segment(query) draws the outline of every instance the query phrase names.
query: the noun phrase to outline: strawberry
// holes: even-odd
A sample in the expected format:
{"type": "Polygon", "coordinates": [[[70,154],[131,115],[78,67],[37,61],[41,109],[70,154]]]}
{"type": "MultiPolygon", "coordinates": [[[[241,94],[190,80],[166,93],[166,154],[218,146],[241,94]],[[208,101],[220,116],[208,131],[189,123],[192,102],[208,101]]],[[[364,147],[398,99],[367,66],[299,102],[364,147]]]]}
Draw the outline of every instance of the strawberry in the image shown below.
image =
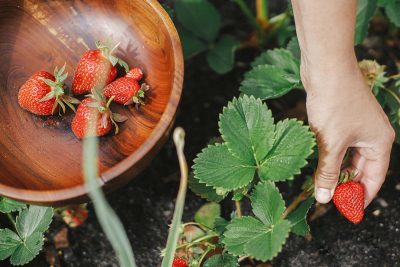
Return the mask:
{"type": "Polygon", "coordinates": [[[129,105],[135,103],[137,106],[144,105],[145,92],[149,90],[149,86],[145,83],[140,86],[138,82],[134,77],[141,78],[131,71],[127,75],[116,80],[108,85],[104,89],[104,95],[109,98],[114,96],[113,101],[120,104],[129,105]]]}
{"type": "Polygon", "coordinates": [[[173,261],[172,267],[188,267],[188,266],[185,260],[181,258],[175,258],[173,261]]]}
{"type": "Polygon", "coordinates": [[[78,227],[84,223],[88,217],[88,210],[85,203],[80,205],[76,205],[68,206],[63,208],[59,208],[60,214],[63,220],[66,224],[72,228],[78,227]]]}
{"type": "Polygon", "coordinates": [[[79,100],[65,94],[64,87],[64,82],[68,75],[68,73],[63,73],[65,69],[65,64],[60,70],[56,67],[53,75],[46,71],[39,71],[32,75],[21,87],[18,94],[18,101],[20,106],[24,109],[36,115],[52,115],[60,105],[65,114],[66,109],[65,105],[69,106],[73,110],[75,111],[73,104],[78,104],[79,100]]]}
{"type": "Polygon", "coordinates": [[[362,184],[358,182],[353,181],[349,181],[344,183],[339,184],[336,189],[333,196],[333,201],[338,210],[349,220],[355,224],[358,224],[362,219],[364,215],[364,188],[362,184]]]}
{"type": "Polygon", "coordinates": [[[125,76],[126,77],[132,78],[138,81],[142,80],[143,76],[144,76],[143,72],[140,68],[136,67],[132,68],[125,76]]]}
{"type": "Polygon", "coordinates": [[[96,42],[97,49],[86,51],[81,58],[75,71],[72,83],[72,87],[73,93],[78,95],[90,93],[95,86],[105,87],[104,86],[112,82],[117,77],[117,70],[115,66],[118,64],[124,67],[127,73],[130,70],[126,62],[114,56],[113,53],[119,44],[110,49],[112,41],[109,38],[106,43],[102,44],[100,41],[96,42]]]}
{"type": "Polygon", "coordinates": [[[83,100],[78,107],[76,114],[72,122],[72,130],[79,139],[84,139],[86,131],[90,124],[90,121],[97,119],[95,136],[104,136],[111,131],[113,123],[116,129],[114,134],[117,134],[119,129],[116,122],[123,122],[127,120],[126,117],[116,113],[111,112],[109,106],[113,98],[110,98],[107,103],[101,93],[101,90],[97,88],[93,90],[93,93],[83,100]]]}

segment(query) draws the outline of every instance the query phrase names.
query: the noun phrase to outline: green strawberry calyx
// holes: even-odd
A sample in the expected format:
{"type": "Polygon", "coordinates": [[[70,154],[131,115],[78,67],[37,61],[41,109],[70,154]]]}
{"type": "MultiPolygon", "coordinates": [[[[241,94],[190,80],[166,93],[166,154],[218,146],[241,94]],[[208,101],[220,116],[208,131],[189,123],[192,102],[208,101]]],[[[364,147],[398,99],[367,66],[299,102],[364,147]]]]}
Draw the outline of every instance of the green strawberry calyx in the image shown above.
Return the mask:
{"type": "Polygon", "coordinates": [[[115,45],[113,45],[113,41],[111,37],[109,37],[104,44],[100,41],[96,41],[96,48],[100,50],[103,56],[109,60],[114,67],[118,64],[124,68],[127,74],[129,71],[129,66],[126,62],[119,58],[115,56],[114,57],[114,53],[118,47],[119,47],[120,43],[118,43],[115,45]]]}
{"type": "Polygon", "coordinates": [[[52,112],[53,114],[58,105],[60,105],[64,114],[66,111],[66,105],[71,108],[75,113],[76,111],[74,104],[78,104],[81,102],[75,98],[70,95],[65,93],[64,87],[64,83],[67,77],[68,77],[68,73],[64,73],[66,65],[65,62],[61,69],[55,68],[54,73],[55,81],[41,77],[39,79],[46,83],[47,85],[51,87],[51,91],[43,97],[40,101],[41,102],[47,101],[52,99],[56,100],[52,108],[52,112]]]}
{"type": "Polygon", "coordinates": [[[128,101],[123,105],[129,105],[135,103],[135,107],[139,110],[140,106],[145,105],[145,100],[146,92],[150,90],[150,86],[148,84],[144,83],[143,83],[140,88],[129,101],[128,101]]]}
{"type": "Polygon", "coordinates": [[[113,96],[106,101],[105,97],[103,95],[103,89],[100,87],[94,87],[91,94],[87,95],[87,97],[89,97],[95,100],[89,103],[86,103],[87,106],[93,108],[97,108],[97,109],[101,115],[102,127],[105,128],[108,126],[108,119],[109,117],[111,121],[115,127],[115,134],[118,134],[119,130],[119,127],[117,123],[125,122],[128,118],[125,116],[111,111],[110,106],[111,103],[115,96],[113,96]]]}

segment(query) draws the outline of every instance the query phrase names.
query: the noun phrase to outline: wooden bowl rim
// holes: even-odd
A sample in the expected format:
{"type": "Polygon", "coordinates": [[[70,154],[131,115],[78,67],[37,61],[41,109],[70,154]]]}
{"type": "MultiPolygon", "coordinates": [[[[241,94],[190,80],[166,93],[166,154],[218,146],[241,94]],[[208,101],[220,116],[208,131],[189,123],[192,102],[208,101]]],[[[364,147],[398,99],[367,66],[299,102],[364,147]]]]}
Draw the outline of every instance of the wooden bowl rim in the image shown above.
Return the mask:
{"type": "MultiPolygon", "coordinates": [[[[167,105],[160,119],[150,135],[140,147],[130,155],[111,168],[106,171],[97,178],[99,185],[102,186],[116,178],[140,160],[155,147],[158,141],[168,130],[168,128],[175,117],[176,111],[181,97],[183,82],[184,65],[182,49],[180,39],[174,24],[168,14],[157,0],[146,0],[146,2],[153,10],[158,17],[163,21],[171,41],[174,60],[173,84],[167,105]]],[[[46,190],[36,190],[17,188],[0,183],[0,195],[29,203],[40,203],[44,204],[57,203],[62,203],[72,199],[78,199],[87,195],[88,191],[85,184],[83,184],[64,189],[46,190]],[[51,198],[44,196],[51,195],[51,198]]]]}

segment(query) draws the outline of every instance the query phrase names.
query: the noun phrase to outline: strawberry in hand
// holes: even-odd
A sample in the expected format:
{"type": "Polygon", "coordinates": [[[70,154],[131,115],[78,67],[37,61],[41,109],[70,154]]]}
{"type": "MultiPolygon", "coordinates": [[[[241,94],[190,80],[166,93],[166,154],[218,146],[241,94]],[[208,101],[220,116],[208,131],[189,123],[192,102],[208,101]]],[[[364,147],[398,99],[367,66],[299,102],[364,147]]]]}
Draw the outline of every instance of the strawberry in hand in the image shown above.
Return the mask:
{"type": "Polygon", "coordinates": [[[338,210],[350,221],[357,225],[363,219],[364,213],[365,196],[364,187],[361,183],[352,180],[348,181],[348,178],[346,174],[343,182],[338,185],[335,190],[333,197],[333,201],[338,210]]]}
{"type": "Polygon", "coordinates": [[[119,45],[119,43],[111,49],[112,43],[110,37],[104,45],[99,40],[96,44],[97,49],[88,51],[84,53],[79,62],[74,75],[72,83],[72,89],[74,94],[78,95],[90,93],[95,86],[105,87],[104,86],[112,82],[117,77],[117,70],[115,66],[118,64],[124,67],[127,73],[129,70],[127,63],[113,55],[114,52],[119,45]]]}
{"type": "Polygon", "coordinates": [[[129,105],[135,103],[138,107],[145,104],[144,100],[146,91],[148,91],[150,87],[145,83],[140,86],[138,82],[143,76],[143,72],[138,68],[134,68],[125,75],[125,76],[120,78],[109,84],[104,88],[104,95],[109,98],[114,97],[113,101],[117,103],[125,105],[129,105]]]}
{"type": "Polygon", "coordinates": [[[57,66],[53,75],[46,71],[41,71],[37,72],[26,81],[21,87],[18,94],[18,101],[20,106],[24,109],[36,115],[52,115],[58,108],[60,106],[65,114],[66,108],[65,104],[75,111],[73,104],[79,104],[80,101],[66,94],[64,88],[64,83],[69,73],[63,73],[65,69],[65,64],[59,71],[57,66]]]}
{"type": "Polygon", "coordinates": [[[103,136],[110,132],[114,123],[115,129],[115,134],[117,134],[119,130],[117,122],[123,122],[127,120],[127,117],[114,113],[110,110],[109,106],[113,98],[110,98],[108,102],[106,102],[106,99],[102,96],[100,87],[96,87],[93,91],[91,95],[84,99],[79,106],[75,116],[72,122],[72,130],[79,139],[83,139],[89,127],[91,120],[97,120],[96,127],[95,136],[103,136]]]}

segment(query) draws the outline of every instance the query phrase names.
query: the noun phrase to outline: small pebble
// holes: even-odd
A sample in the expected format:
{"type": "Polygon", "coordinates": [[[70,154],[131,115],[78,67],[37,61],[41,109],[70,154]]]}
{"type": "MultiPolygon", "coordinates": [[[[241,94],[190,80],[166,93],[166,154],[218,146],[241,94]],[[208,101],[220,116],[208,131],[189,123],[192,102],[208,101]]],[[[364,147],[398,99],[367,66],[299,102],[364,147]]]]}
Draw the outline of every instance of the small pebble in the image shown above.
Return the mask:
{"type": "Polygon", "coordinates": [[[385,199],[381,198],[377,198],[376,200],[381,206],[381,207],[385,208],[389,206],[385,199]]]}
{"type": "Polygon", "coordinates": [[[373,210],[372,214],[377,217],[380,215],[381,211],[378,209],[374,211],[373,210]]]}
{"type": "Polygon", "coordinates": [[[400,191],[400,183],[396,185],[395,188],[396,190],[400,191]]]}

